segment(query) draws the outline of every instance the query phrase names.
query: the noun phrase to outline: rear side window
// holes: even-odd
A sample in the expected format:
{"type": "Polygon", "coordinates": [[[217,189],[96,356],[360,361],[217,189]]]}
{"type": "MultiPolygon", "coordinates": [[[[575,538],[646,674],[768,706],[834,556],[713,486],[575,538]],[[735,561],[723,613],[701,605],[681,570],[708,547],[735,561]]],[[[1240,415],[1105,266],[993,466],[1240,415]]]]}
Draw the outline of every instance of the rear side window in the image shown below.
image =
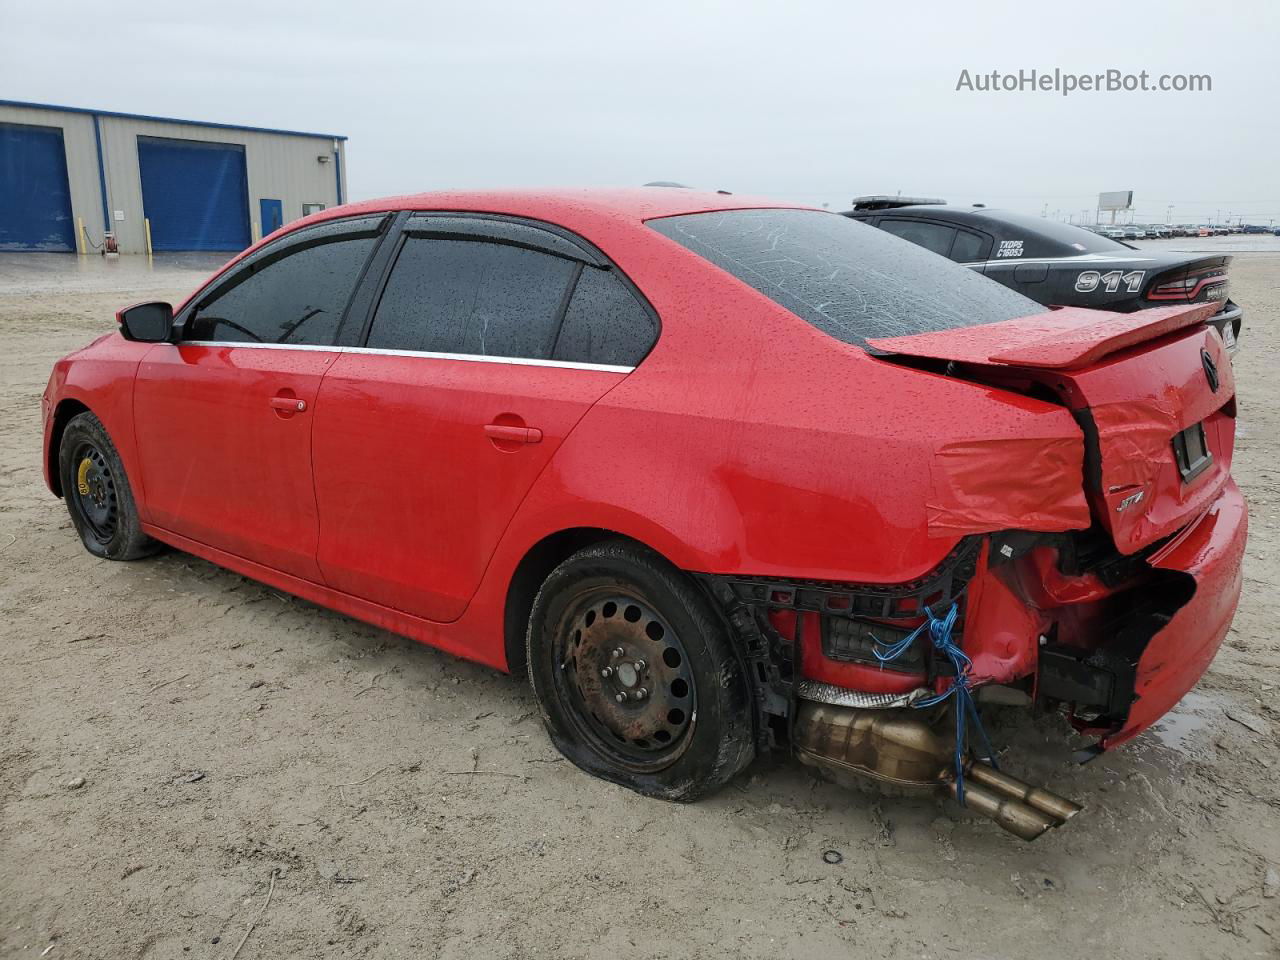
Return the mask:
{"type": "Polygon", "coordinates": [[[512,245],[488,242],[411,236],[405,240],[375,313],[366,345],[374,348],[518,358],[546,359],[550,356],[566,294],[577,265],[570,260],[512,245]]]}
{"type": "Polygon", "coordinates": [[[554,360],[635,367],[642,360],[655,341],[658,331],[655,319],[612,270],[584,266],[564,318],[553,355],[554,360]]]}
{"type": "Polygon", "coordinates": [[[942,256],[948,256],[956,232],[955,228],[918,220],[902,219],[882,219],[879,224],[880,228],[894,235],[914,243],[942,256]]]}
{"type": "Polygon", "coordinates": [[[184,339],[202,341],[331,345],[364,266],[378,241],[376,235],[357,238],[338,239],[303,248],[256,269],[230,289],[201,305],[185,328],[184,339]]]}
{"type": "Polygon", "coordinates": [[[959,229],[950,254],[950,259],[958,263],[968,263],[985,260],[989,252],[991,243],[989,239],[979,234],[965,230],[959,229]]]}
{"type": "Polygon", "coordinates": [[[1043,312],[1043,306],[975,272],[881,230],[837,214],[805,210],[761,209],[702,213],[650,220],[648,225],[701,256],[826,333],[849,344],[865,347],[866,339],[913,334],[985,324],[1043,312]]]}

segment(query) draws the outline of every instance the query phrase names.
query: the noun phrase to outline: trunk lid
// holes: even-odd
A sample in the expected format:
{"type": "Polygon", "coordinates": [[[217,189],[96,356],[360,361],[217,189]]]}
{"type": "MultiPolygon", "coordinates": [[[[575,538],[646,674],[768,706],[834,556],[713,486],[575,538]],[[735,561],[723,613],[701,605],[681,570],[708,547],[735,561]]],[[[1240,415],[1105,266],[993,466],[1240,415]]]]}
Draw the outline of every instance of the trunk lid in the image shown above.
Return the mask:
{"type": "Polygon", "coordinates": [[[1230,362],[1218,333],[1203,323],[1217,308],[1216,302],[1119,314],[1076,308],[1067,308],[993,324],[901,337],[870,340],[867,345],[880,353],[946,362],[946,373],[1008,389],[1052,391],[1073,412],[1086,435],[1083,485],[1095,520],[1110,533],[1119,552],[1131,554],[1179,530],[1206,509],[1229,478],[1234,435],[1234,383],[1230,362]]]}

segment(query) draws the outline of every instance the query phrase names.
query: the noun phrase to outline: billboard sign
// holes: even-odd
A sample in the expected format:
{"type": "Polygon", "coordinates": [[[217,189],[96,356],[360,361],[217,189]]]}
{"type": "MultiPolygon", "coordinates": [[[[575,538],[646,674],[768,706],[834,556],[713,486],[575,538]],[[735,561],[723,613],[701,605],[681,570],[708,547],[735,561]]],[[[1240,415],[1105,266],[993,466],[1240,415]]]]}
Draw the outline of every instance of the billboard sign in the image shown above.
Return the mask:
{"type": "Polygon", "coordinates": [[[1133,191],[1116,191],[1099,193],[1098,209],[1102,211],[1128,210],[1132,205],[1133,191]]]}

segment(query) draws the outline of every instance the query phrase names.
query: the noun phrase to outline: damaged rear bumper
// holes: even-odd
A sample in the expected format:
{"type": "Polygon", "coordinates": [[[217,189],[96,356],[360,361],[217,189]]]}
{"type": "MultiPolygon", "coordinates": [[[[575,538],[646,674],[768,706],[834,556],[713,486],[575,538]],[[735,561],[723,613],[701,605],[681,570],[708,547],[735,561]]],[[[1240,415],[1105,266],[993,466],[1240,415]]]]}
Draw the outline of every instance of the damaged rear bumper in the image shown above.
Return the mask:
{"type": "MultiPolygon", "coordinates": [[[[702,578],[743,648],[756,689],[761,747],[788,742],[802,761],[836,773],[855,773],[884,781],[955,791],[954,728],[940,712],[913,709],[914,703],[951,685],[953,676],[923,648],[891,664],[877,662],[870,649],[912,629],[925,604],[940,610],[957,601],[963,610],[961,644],[973,661],[973,682],[1007,686],[1045,707],[1065,706],[1076,729],[1099,738],[1099,749],[1119,745],[1154,724],[1198,682],[1224,640],[1240,597],[1247,518],[1246,500],[1228,477],[1200,517],[1165,541],[1133,557],[1105,551],[1096,556],[1070,536],[1012,532],[964,539],[938,569],[920,580],[891,586],[865,586],[720,576],[702,578]]],[[[976,772],[971,806],[1028,840],[1066,821],[1075,805],[1010,778],[991,775],[970,757],[964,764],[966,778],[976,772]],[[1046,801],[1051,809],[1027,801],[1028,796],[1046,801]]]]}
{"type": "Polygon", "coordinates": [[[1109,747],[1125,742],[1155,723],[1192,689],[1206,671],[1228,631],[1239,600],[1242,584],[1242,564],[1248,524],[1246,501],[1234,481],[1229,481],[1207,512],[1147,560],[1152,568],[1191,576],[1195,589],[1188,601],[1174,613],[1168,624],[1149,640],[1136,665],[1132,703],[1123,727],[1102,736],[1102,746],[1109,747]]]}

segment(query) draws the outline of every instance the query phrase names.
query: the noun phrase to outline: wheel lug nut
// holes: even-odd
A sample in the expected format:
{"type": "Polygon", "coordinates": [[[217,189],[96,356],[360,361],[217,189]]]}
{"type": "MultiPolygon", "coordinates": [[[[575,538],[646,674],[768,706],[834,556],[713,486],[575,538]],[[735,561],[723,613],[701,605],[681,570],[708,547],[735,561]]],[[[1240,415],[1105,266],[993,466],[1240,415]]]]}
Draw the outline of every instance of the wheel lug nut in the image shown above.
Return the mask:
{"type": "Polygon", "coordinates": [[[641,687],[635,692],[635,696],[637,700],[642,700],[646,698],[648,694],[648,692],[646,688],[641,687]]]}
{"type": "Polygon", "coordinates": [[[612,655],[616,658],[622,658],[625,654],[624,648],[619,647],[612,650],[612,655]]]}
{"type": "Polygon", "coordinates": [[[621,703],[628,701],[628,694],[624,691],[617,693],[615,697],[616,702],[621,703]]]}
{"type": "Polygon", "coordinates": [[[601,676],[606,679],[612,676],[613,672],[613,668],[606,666],[601,671],[601,676]]]}
{"type": "Polygon", "coordinates": [[[647,665],[645,660],[641,659],[634,662],[634,669],[638,672],[643,671],[647,665]]]}

